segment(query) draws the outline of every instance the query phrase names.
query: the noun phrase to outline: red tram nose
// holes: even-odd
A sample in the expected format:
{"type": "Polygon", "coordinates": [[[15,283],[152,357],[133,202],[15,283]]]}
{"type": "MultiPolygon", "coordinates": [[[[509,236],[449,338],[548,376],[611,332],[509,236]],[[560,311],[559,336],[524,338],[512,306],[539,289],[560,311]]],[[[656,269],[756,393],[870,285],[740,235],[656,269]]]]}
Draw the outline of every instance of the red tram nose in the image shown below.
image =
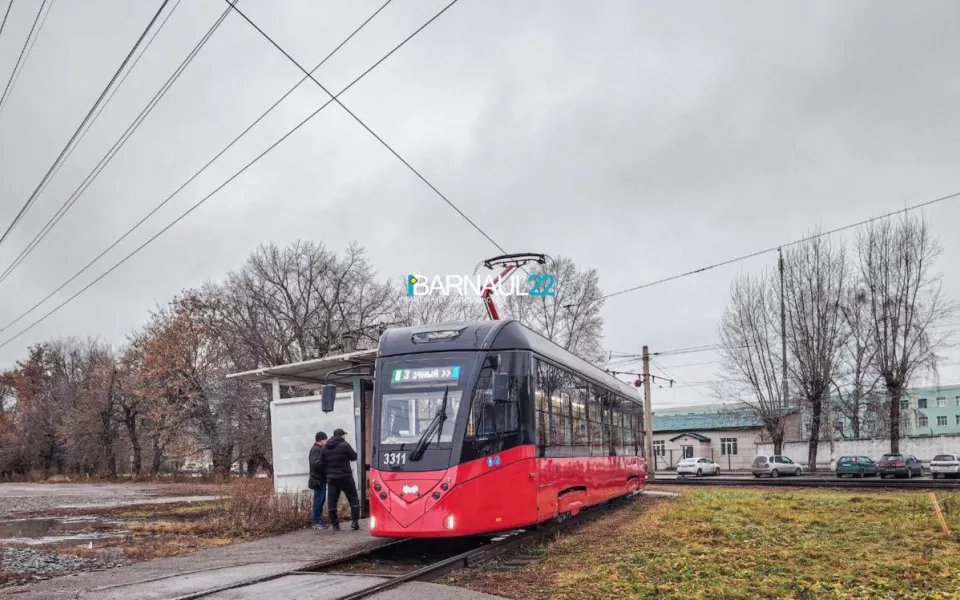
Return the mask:
{"type": "Polygon", "coordinates": [[[385,506],[389,507],[390,515],[403,527],[409,527],[424,515],[452,489],[452,485],[447,482],[453,478],[447,476],[447,472],[419,473],[396,473],[392,478],[389,474],[382,480],[378,478],[373,484],[375,492],[385,506]]]}

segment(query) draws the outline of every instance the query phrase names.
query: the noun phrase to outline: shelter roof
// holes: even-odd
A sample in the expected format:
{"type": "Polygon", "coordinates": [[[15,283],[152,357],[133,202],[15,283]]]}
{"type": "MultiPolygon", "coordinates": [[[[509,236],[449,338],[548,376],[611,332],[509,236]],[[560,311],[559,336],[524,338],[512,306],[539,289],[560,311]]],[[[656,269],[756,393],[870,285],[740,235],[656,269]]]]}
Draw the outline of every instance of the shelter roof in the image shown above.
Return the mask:
{"type": "Polygon", "coordinates": [[[352,388],[353,372],[364,371],[361,379],[373,382],[373,366],[377,357],[377,349],[367,349],[282,365],[265,367],[243,372],[230,374],[226,377],[254,383],[269,383],[278,378],[280,386],[289,386],[307,389],[319,389],[326,383],[329,375],[329,383],[335,383],[342,387],[352,388]],[[353,367],[368,366],[372,368],[349,370],[353,367]],[[346,369],[345,373],[333,375],[329,374],[346,369]]]}

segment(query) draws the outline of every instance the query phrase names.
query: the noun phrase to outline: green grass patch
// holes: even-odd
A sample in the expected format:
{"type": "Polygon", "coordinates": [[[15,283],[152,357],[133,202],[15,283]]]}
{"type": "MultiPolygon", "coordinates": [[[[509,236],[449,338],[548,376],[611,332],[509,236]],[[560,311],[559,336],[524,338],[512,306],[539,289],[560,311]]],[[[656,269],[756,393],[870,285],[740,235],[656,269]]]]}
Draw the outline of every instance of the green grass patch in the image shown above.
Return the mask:
{"type": "MultiPolygon", "coordinates": [[[[476,572],[456,578],[459,585],[517,598],[960,598],[960,543],[945,537],[936,519],[928,493],[861,493],[826,491],[779,492],[723,489],[686,492],[679,498],[631,506],[578,529],[547,546],[540,562],[519,572],[476,572]]],[[[960,494],[938,494],[949,528],[960,532],[960,494]]]]}

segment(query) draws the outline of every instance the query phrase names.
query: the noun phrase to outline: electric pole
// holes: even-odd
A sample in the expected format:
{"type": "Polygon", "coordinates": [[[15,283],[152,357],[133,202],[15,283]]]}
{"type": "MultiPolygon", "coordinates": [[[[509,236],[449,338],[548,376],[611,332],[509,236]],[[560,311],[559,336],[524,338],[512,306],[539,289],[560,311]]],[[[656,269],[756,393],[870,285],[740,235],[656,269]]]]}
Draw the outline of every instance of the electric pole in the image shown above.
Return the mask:
{"type": "Polygon", "coordinates": [[[829,469],[832,470],[834,465],[835,450],[834,431],[833,416],[831,395],[828,387],[825,395],[827,418],[827,425],[829,438],[830,460],[829,469]]]}
{"type": "Polygon", "coordinates": [[[653,419],[651,403],[651,381],[649,363],[649,355],[648,348],[645,344],[642,349],[643,378],[644,392],[644,410],[645,438],[644,442],[645,452],[647,459],[647,479],[651,481],[655,480],[656,458],[653,453],[652,438],[652,431],[653,419]]]}
{"type": "MultiPolygon", "coordinates": [[[[778,248],[779,259],[778,264],[779,268],[780,284],[781,324],[782,350],[782,400],[781,409],[784,410],[788,407],[789,400],[787,364],[787,346],[785,296],[784,287],[784,262],[782,254],[782,249],[778,248]]],[[[781,449],[774,451],[782,453],[782,447],[781,449]]]]}

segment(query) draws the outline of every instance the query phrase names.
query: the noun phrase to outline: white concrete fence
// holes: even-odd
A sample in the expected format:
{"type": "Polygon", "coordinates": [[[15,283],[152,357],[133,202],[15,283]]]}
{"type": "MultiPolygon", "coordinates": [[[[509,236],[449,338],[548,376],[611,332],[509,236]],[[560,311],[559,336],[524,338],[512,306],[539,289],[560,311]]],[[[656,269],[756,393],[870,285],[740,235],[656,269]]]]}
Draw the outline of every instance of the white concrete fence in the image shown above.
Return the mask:
{"type": "MultiPolygon", "coordinates": [[[[914,456],[928,467],[931,460],[938,454],[960,454],[960,435],[900,438],[900,453],[914,456]]],[[[877,439],[837,440],[834,444],[834,461],[843,456],[866,456],[878,462],[882,455],[890,452],[890,438],[875,438],[877,439]]],[[[788,442],[783,445],[782,453],[807,468],[809,442],[788,442]]],[[[821,442],[818,447],[817,466],[819,470],[830,470],[836,466],[830,462],[830,442],[821,442]]],[[[774,453],[773,444],[762,443],[757,445],[756,455],[770,455],[774,453]]]]}

